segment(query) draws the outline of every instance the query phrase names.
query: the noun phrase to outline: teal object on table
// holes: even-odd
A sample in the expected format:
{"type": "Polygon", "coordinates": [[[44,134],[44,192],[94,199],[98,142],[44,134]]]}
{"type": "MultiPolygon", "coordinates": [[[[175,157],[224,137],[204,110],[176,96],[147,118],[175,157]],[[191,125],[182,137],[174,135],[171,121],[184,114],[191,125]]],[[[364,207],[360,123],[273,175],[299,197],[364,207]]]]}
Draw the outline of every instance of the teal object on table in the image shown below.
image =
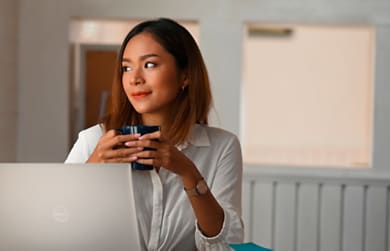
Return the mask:
{"type": "Polygon", "coordinates": [[[235,244],[229,244],[229,246],[233,248],[236,251],[273,251],[270,249],[266,249],[268,248],[261,247],[251,242],[247,243],[235,244]]]}

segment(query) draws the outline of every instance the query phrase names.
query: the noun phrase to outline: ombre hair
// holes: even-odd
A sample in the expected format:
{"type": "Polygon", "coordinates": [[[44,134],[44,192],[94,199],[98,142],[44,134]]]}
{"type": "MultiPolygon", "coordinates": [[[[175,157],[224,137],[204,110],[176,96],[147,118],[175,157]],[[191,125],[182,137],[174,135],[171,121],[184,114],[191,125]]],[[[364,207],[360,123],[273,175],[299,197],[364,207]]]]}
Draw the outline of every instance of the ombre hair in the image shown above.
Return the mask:
{"type": "Polygon", "coordinates": [[[191,34],[182,26],[173,20],[165,18],[159,19],[145,21],[137,25],[128,33],[121,46],[116,64],[116,68],[112,88],[112,92],[111,105],[107,114],[102,121],[106,131],[128,125],[135,125],[142,124],[141,114],[137,112],[129,101],[124,90],[122,82],[122,60],[124,51],[129,41],[138,34],[146,32],[152,35],[157,42],[169,53],[174,57],[178,71],[184,71],[186,74],[186,85],[184,89],[179,92],[172,107],[171,116],[169,120],[169,128],[164,128],[165,136],[170,139],[173,144],[183,144],[188,138],[192,127],[195,123],[208,125],[208,116],[212,102],[212,97],[210,87],[210,83],[206,67],[199,48],[191,34]]]}

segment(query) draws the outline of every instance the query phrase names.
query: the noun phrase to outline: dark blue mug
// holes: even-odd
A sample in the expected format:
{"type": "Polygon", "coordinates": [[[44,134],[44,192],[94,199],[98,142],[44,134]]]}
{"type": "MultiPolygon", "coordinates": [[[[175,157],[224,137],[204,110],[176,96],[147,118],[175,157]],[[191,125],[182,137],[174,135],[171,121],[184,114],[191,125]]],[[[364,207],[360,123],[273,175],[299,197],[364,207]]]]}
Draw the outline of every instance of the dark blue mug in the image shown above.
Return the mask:
{"type": "MultiPolygon", "coordinates": [[[[115,130],[124,135],[127,134],[134,134],[138,133],[142,135],[160,130],[160,126],[134,125],[127,125],[115,130]]],[[[142,164],[135,162],[131,162],[131,167],[136,170],[152,170],[155,168],[151,165],[142,164]]],[[[145,150],[155,150],[150,148],[149,148],[145,148],[145,150]]]]}

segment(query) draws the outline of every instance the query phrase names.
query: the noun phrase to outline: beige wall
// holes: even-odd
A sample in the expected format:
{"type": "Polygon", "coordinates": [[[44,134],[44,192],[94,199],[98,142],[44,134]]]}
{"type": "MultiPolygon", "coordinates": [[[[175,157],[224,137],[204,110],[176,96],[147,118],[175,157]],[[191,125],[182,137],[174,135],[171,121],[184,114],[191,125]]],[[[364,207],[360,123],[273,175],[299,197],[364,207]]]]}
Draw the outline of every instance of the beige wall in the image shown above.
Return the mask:
{"type": "Polygon", "coordinates": [[[269,25],[268,29],[280,29],[286,27],[292,30],[290,35],[268,36],[264,34],[248,35],[245,40],[244,50],[242,95],[245,97],[242,102],[244,108],[242,112],[244,118],[242,122],[241,141],[243,145],[244,161],[250,163],[295,165],[302,166],[370,167],[372,128],[372,106],[373,68],[375,33],[371,26],[309,25],[285,24],[283,25],[269,25]]]}
{"type": "Polygon", "coordinates": [[[10,0],[1,0],[0,3],[0,161],[12,162],[16,160],[16,149],[17,113],[17,74],[16,70],[17,46],[18,16],[18,1],[10,0]]]}

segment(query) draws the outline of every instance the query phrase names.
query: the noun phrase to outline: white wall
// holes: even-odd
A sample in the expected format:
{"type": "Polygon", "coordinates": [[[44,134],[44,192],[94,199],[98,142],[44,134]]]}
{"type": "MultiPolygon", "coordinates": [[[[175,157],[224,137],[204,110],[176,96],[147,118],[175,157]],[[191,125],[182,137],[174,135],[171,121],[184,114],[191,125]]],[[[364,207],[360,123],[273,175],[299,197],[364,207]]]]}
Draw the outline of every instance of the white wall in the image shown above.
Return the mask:
{"type": "Polygon", "coordinates": [[[16,69],[17,47],[17,36],[18,32],[17,28],[18,16],[18,6],[17,1],[9,0],[2,0],[0,3],[0,161],[6,161],[11,162],[16,160],[16,150],[17,114],[17,73],[16,69]]]}
{"type": "Polygon", "coordinates": [[[63,161],[68,150],[69,65],[68,28],[71,17],[136,19],[163,16],[184,20],[199,20],[200,26],[201,48],[210,73],[218,118],[214,117],[214,123],[238,134],[240,129],[239,124],[240,91],[243,23],[251,21],[308,23],[346,23],[373,24],[377,25],[377,46],[374,121],[374,167],[379,168],[387,168],[390,158],[387,153],[390,148],[390,134],[386,131],[390,126],[390,98],[386,98],[390,93],[390,72],[386,67],[390,62],[390,5],[387,0],[360,1],[354,0],[332,1],[327,0],[307,1],[288,1],[280,0],[268,1],[248,0],[244,1],[234,0],[194,1],[187,0],[145,1],[117,0],[72,0],[68,1],[54,0],[20,0],[18,64],[19,103],[19,135],[17,155],[17,161],[63,161]]]}

